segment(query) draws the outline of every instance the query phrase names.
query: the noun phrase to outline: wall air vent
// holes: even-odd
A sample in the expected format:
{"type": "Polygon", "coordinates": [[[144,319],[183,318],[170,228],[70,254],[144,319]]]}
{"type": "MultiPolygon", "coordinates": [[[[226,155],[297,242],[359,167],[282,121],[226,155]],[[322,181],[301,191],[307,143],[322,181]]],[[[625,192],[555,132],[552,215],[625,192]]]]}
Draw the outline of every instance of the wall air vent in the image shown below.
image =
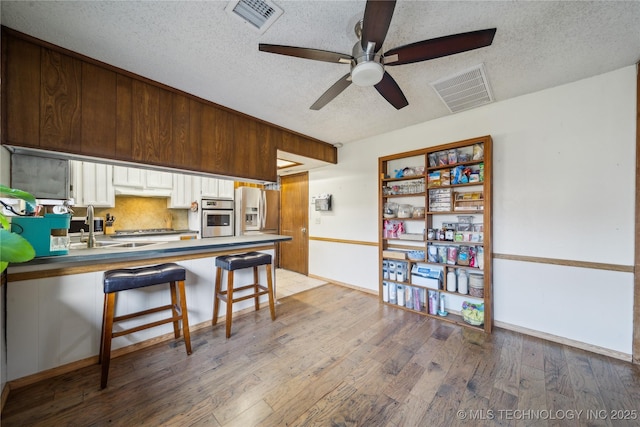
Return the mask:
{"type": "Polygon", "coordinates": [[[270,1],[258,0],[235,0],[228,3],[224,11],[242,21],[255,31],[261,34],[265,32],[282,14],[283,10],[274,3],[270,1]]]}
{"type": "Polygon", "coordinates": [[[473,108],[493,102],[493,97],[486,75],[483,64],[481,64],[470,69],[464,71],[455,75],[446,77],[430,84],[450,111],[454,113],[473,108]]]}

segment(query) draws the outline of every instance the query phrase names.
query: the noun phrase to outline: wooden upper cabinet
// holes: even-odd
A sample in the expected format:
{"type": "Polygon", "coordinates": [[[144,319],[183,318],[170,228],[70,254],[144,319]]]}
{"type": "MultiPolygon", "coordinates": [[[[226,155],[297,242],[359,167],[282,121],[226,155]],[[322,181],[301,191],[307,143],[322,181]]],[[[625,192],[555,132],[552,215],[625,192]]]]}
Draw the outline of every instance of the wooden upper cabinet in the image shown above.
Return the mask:
{"type": "Polygon", "coordinates": [[[202,113],[205,105],[190,98],[189,103],[189,125],[188,144],[194,154],[191,158],[191,164],[187,165],[186,167],[191,170],[204,171],[202,167],[202,158],[205,156],[202,153],[202,135],[200,131],[202,126],[202,113]]]}
{"type": "Polygon", "coordinates": [[[114,158],[116,151],[116,86],[116,73],[88,63],[82,63],[82,106],[81,131],[82,141],[81,152],[85,155],[114,158]]]}
{"type": "Polygon", "coordinates": [[[337,163],[337,149],[334,147],[328,147],[327,144],[321,143],[310,138],[288,132],[282,132],[278,148],[284,151],[292,153],[306,153],[305,156],[332,163],[337,163]]]}
{"type": "Polygon", "coordinates": [[[172,113],[171,120],[172,126],[171,143],[173,150],[173,162],[176,167],[190,169],[194,169],[194,163],[200,161],[199,144],[193,144],[190,135],[190,102],[187,97],[173,92],[171,96],[172,113]]]}
{"type": "Polygon", "coordinates": [[[160,115],[159,104],[159,95],[160,89],[143,82],[134,79],[132,83],[132,155],[133,161],[144,162],[148,162],[152,164],[157,164],[160,156],[159,143],[159,119],[160,115]]]}
{"type": "Polygon", "coordinates": [[[273,176],[273,182],[277,179],[276,175],[277,167],[277,146],[273,137],[277,132],[272,135],[271,130],[277,130],[260,122],[257,122],[248,118],[244,118],[244,123],[243,127],[247,128],[248,133],[243,141],[247,146],[250,151],[247,155],[259,176],[273,176]]]}
{"type": "Polygon", "coordinates": [[[199,128],[192,128],[191,131],[199,133],[200,155],[199,168],[203,171],[215,171],[220,164],[224,164],[229,160],[225,158],[225,153],[220,146],[220,142],[229,136],[225,125],[228,114],[226,111],[219,110],[212,106],[208,105],[203,105],[200,109],[200,117],[198,122],[199,128]]]}
{"type": "Polygon", "coordinates": [[[116,153],[115,157],[118,159],[132,159],[132,91],[133,79],[117,73],[116,78],[116,153]]]}
{"type": "Polygon", "coordinates": [[[3,57],[2,65],[3,71],[3,91],[2,96],[3,130],[2,135],[3,143],[23,146],[38,147],[40,143],[40,128],[41,48],[37,45],[15,38],[11,37],[2,39],[3,57]]]}
{"type": "Polygon", "coordinates": [[[164,164],[175,165],[174,152],[172,141],[172,130],[173,116],[172,112],[173,108],[172,97],[172,93],[163,89],[158,89],[159,93],[158,130],[158,137],[157,142],[154,147],[155,151],[155,164],[164,164]]]}
{"type": "Polygon", "coordinates": [[[132,148],[131,155],[133,160],[141,163],[154,165],[175,166],[172,125],[173,119],[173,104],[172,93],[159,87],[138,80],[132,79],[132,111],[131,122],[132,148]]]}
{"type": "Polygon", "coordinates": [[[337,163],[336,149],[328,144],[305,137],[127,72],[3,27],[2,34],[2,143],[89,156],[258,180],[275,181],[277,149],[333,163],[337,163]]]}
{"type": "Polygon", "coordinates": [[[81,153],[81,82],[82,66],[81,61],[48,49],[42,49],[41,66],[40,115],[40,146],[50,149],[76,153],[81,153]]]}

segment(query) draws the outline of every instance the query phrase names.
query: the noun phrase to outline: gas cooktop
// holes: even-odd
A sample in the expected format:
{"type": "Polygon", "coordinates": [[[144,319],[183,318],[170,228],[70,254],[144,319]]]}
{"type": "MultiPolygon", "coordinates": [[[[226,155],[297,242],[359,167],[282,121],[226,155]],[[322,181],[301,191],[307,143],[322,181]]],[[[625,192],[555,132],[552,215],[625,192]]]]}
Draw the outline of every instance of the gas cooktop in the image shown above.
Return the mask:
{"type": "Polygon", "coordinates": [[[116,231],[115,235],[133,235],[154,234],[160,234],[177,233],[181,232],[176,230],[168,228],[156,228],[154,229],[146,229],[126,230],[122,230],[116,231]]]}

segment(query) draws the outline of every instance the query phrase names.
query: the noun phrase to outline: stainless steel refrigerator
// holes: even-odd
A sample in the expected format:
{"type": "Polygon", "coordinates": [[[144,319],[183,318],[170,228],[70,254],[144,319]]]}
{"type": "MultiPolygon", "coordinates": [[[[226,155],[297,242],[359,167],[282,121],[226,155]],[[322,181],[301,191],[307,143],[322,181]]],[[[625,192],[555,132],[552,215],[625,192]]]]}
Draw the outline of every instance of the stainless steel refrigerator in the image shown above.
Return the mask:
{"type": "Polygon", "coordinates": [[[259,188],[249,187],[240,187],[235,190],[235,212],[236,216],[235,227],[237,236],[251,234],[277,234],[279,226],[279,191],[273,190],[264,190],[259,188]]]}

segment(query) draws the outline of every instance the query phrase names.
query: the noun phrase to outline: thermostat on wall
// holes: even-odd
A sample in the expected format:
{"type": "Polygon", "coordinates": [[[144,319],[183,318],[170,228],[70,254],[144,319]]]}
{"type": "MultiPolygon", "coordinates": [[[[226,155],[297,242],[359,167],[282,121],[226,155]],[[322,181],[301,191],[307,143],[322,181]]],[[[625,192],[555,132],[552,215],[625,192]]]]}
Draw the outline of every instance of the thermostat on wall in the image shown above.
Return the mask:
{"type": "Polygon", "coordinates": [[[329,194],[322,194],[315,197],[315,210],[318,211],[330,211],[331,209],[331,195],[329,194]]]}

